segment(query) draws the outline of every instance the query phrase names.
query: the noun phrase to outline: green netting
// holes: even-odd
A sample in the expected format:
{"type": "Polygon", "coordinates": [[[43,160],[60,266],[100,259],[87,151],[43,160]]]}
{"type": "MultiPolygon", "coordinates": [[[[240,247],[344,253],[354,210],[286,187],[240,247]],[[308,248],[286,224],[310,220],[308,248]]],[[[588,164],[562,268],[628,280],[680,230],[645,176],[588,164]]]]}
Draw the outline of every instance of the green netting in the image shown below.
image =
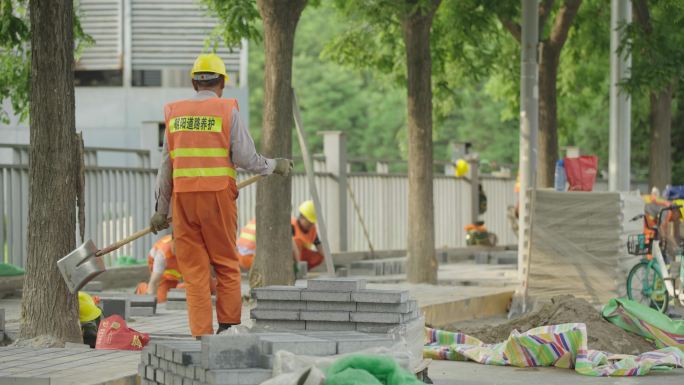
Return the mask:
{"type": "Polygon", "coordinates": [[[684,320],[673,320],[658,311],[637,302],[626,299],[620,298],[618,299],[612,299],[604,306],[602,314],[605,319],[629,332],[635,333],[644,337],[655,341],[656,345],[660,348],[673,346],[678,348],[684,352],[684,320]]]}
{"type": "Polygon", "coordinates": [[[414,375],[400,367],[392,357],[356,354],[345,357],[338,360],[329,367],[327,371],[325,385],[424,385],[414,375]]]}
{"type": "Polygon", "coordinates": [[[129,256],[119,256],[116,261],[116,265],[119,266],[127,266],[142,265],[147,264],[147,260],[137,259],[136,258],[129,256]]]}
{"type": "Polygon", "coordinates": [[[22,268],[15,266],[11,264],[4,263],[0,263],[0,276],[6,277],[9,276],[16,276],[23,275],[25,272],[22,268]]]}

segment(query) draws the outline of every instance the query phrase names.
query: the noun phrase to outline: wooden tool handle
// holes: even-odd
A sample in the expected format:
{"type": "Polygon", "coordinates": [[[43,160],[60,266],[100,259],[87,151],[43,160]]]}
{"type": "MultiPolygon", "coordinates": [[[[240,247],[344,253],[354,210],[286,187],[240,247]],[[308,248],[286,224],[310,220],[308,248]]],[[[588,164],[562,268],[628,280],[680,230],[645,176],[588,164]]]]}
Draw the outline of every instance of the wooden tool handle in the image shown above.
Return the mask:
{"type": "MultiPolygon", "coordinates": [[[[133,241],[134,241],[152,232],[152,228],[150,227],[139,231],[102,249],[97,251],[95,255],[99,257],[110,253],[133,241]]],[[[239,190],[243,188],[256,182],[266,176],[263,175],[256,175],[237,183],[237,189],[239,190]]],[[[169,218],[169,223],[171,223],[171,219],[169,218]]]]}

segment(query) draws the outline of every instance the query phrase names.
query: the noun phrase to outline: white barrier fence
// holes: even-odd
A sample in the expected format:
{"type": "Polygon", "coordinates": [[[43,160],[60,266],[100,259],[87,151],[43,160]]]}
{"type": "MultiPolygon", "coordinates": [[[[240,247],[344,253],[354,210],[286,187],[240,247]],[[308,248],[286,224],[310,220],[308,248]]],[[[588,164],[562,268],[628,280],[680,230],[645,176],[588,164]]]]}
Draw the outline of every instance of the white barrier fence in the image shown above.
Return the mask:
{"type": "MultiPolygon", "coordinates": [[[[85,216],[85,239],[91,239],[101,248],[145,227],[154,209],[154,196],[156,169],[150,168],[142,155],[143,161],[140,167],[99,167],[95,156],[86,167],[85,216]]],[[[404,174],[350,173],[346,178],[368,230],[369,239],[365,238],[356,209],[349,198],[346,211],[347,251],[363,251],[369,249],[369,240],[376,250],[405,249],[408,229],[408,180],[404,174]]],[[[0,164],[0,261],[24,267],[27,249],[28,177],[28,161],[21,161],[16,164],[0,164]]],[[[459,178],[439,176],[434,178],[435,234],[436,248],[465,246],[464,226],[470,221],[471,205],[469,181],[459,178]]],[[[516,239],[506,218],[506,206],[515,204],[514,179],[486,178],[480,179],[488,199],[488,208],[483,217],[489,230],[497,234],[500,244],[514,244],[516,239]]],[[[333,252],[340,251],[340,219],[336,210],[339,191],[336,178],[330,173],[317,173],[315,179],[324,210],[333,252]]],[[[145,257],[156,236],[150,235],[128,245],[106,257],[106,263],[111,266],[119,256],[145,257]]],[[[253,184],[241,191],[238,200],[238,222],[241,226],[255,216],[256,188],[253,184]]],[[[293,174],[292,179],[292,209],[294,215],[300,202],[309,198],[307,180],[304,174],[293,174]]],[[[76,230],[76,244],[82,243],[76,230]]],[[[248,177],[240,173],[239,179],[248,177]]]]}

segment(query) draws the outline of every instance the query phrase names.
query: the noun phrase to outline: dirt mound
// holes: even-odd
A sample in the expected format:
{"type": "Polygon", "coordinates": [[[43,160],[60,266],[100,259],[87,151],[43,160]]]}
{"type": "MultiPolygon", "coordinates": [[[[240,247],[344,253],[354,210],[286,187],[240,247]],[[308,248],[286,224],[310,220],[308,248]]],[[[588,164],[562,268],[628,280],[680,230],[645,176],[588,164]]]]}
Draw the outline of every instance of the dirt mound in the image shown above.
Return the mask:
{"type": "Polygon", "coordinates": [[[588,334],[588,348],[612,353],[631,354],[637,354],[655,349],[655,346],[643,338],[635,334],[629,333],[605,320],[598,311],[588,301],[569,295],[552,297],[550,302],[543,303],[533,311],[520,317],[498,325],[482,325],[474,327],[459,327],[455,325],[446,328],[447,330],[458,331],[475,337],[487,343],[495,343],[505,341],[513,330],[524,332],[535,327],[568,323],[585,323],[588,334]]]}

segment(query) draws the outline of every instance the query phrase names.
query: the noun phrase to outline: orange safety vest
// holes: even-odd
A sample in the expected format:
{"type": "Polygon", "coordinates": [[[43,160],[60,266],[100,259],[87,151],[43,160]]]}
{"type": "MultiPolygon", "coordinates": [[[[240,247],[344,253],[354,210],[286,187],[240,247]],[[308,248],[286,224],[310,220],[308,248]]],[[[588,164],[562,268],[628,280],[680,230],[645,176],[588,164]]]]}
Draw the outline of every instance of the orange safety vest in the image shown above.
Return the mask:
{"type": "Polygon", "coordinates": [[[153,246],[148,256],[148,266],[151,273],[154,265],[154,257],[153,252],[158,251],[164,255],[165,261],[165,269],[162,276],[165,280],[180,281],[182,276],[179,270],[175,255],[173,252],[173,240],[171,235],[166,235],[158,240],[153,246]]]}
{"type": "Polygon", "coordinates": [[[165,106],[166,138],[173,171],[173,189],[175,193],[207,191],[216,191],[231,189],[236,194],[236,171],[230,159],[230,130],[232,123],[232,110],[238,107],[236,99],[222,99],[217,97],[203,100],[184,100],[170,103],[165,106]]]}
{"type": "Polygon", "coordinates": [[[295,242],[299,244],[300,240],[304,247],[310,250],[315,250],[314,243],[317,237],[317,233],[315,225],[312,225],[309,231],[305,233],[300,227],[296,218],[291,218],[291,223],[294,229],[294,234],[293,238],[295,242]]]}
{"type": "Polygon", "coordinates": [[[256,250],[256,220],[252,218],[240,231],[239,237],[237,240],[236,244],[238,251],[241,255],[248,255],[255,254],[256,250]]]}

